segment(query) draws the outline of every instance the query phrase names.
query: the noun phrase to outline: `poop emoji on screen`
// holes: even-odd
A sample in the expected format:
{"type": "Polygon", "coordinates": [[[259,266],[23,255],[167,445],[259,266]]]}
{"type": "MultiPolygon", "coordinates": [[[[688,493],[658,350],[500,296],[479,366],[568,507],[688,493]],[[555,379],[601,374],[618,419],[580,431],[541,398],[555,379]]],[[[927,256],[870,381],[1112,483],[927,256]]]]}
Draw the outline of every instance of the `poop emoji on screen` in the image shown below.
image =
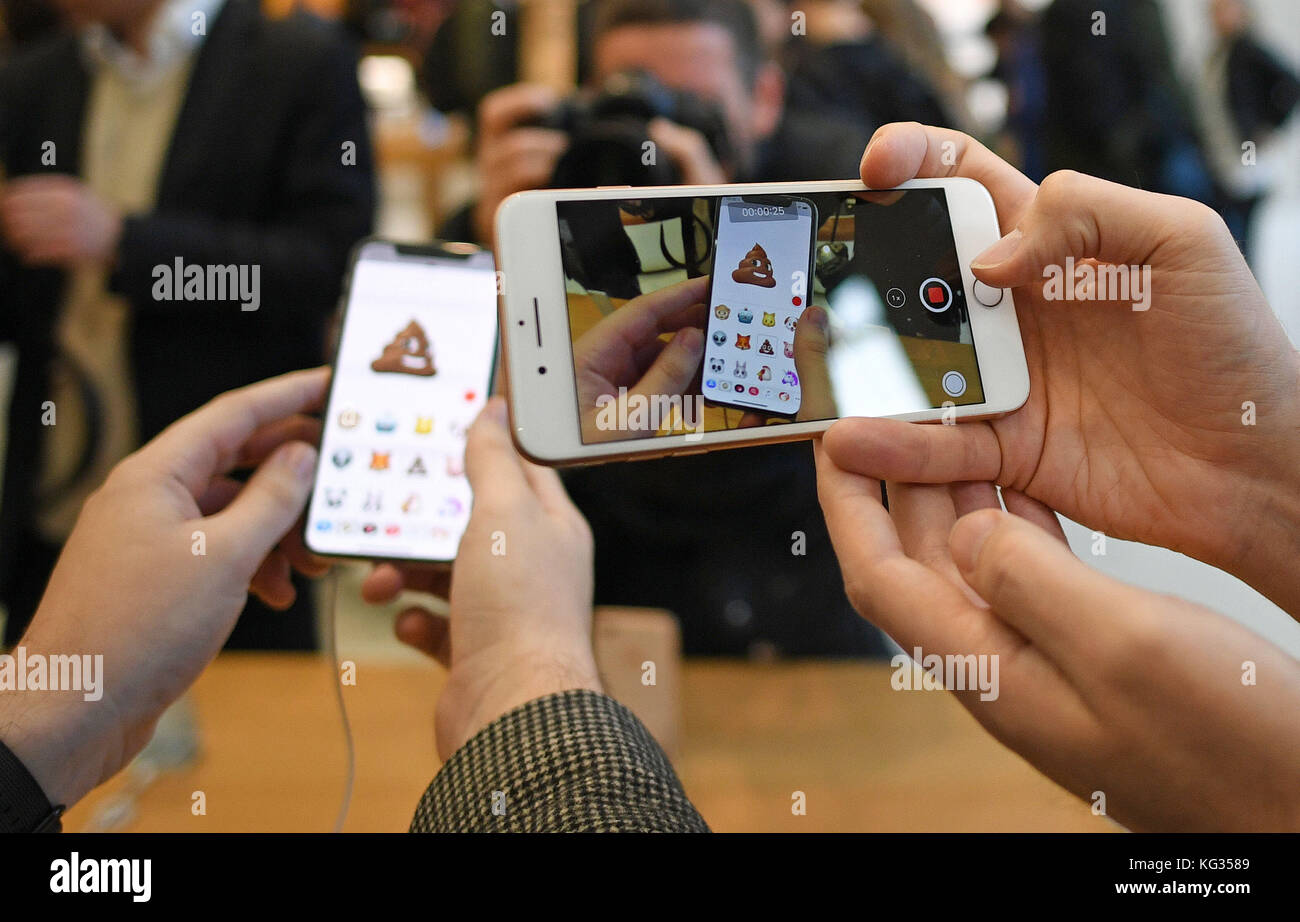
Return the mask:
{"type": "Polygon", "coordinates": [[[773,288],[776,284],[772,264],[766,252],[762,246],[756,243],[740,262],[738,268],[732,272],[733,281],[742,284],[748,284],[766,288],[773,288]]]}
{"type": "Polygon", "coordinates": [[[420,376],[432,376],[436,374],[429,341],[423,329],[418,322],[413,320],[400,332],[384,347],[380,356],[370,364],[371,369],[378,373],[399,373],[420,376]]]}

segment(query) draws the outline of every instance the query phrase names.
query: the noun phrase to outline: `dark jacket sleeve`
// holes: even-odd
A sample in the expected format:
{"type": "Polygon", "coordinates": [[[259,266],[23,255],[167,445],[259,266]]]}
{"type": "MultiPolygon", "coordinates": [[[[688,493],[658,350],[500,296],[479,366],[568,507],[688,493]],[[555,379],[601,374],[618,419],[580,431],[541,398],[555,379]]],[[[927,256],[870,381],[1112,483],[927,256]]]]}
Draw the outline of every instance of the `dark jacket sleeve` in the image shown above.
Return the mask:
{"type": "Polygon", "coordinates": [[[1242,138],[1251,139],[1281,126],[1300,101],[1300,80],[1277,58],[1263,46],[1249,38],[1243,36],[1232,43],[1227,65],[1229,106],[1242,138]]]}
{"type": "MultiPolygon", "coordinates": [[[[283,184],[276,197],[282,206],[264,222],[219,220],[206,215],[176,212],[161,206],[152,213],[130,216],[124,221],[116,270],[110,283],[114,290],[126,296],[138,311],[176,311],[178,302],[153,298],[154,268],[181,257],[187,265],[259,265],[262,304],[299,308],[314,316],[333,306],[350,246],[370,232],[375,204],[373,166],[365,106],[356,75],[356,52],[350,43],[342,40],[332,43],[314,71],[302,77],[297,105],[298,123],[284,131],[290,142],[281,155],[283,184]],[[344,142],[355,143],[355,162],[344,163],[344,142]]],[[[188,306],[227,310],[221,302],[190,302],[188,306]]]]}
{"type": "Polygon", "coordinates": [[[12,833],[42,831],[61,831],[61,826],[57,815],[40,786],[23,764],[4,744],[0,741],[0,833],[12,833]]]}
{"type": "Polygon", "coordinates": [[[532,701],[501,717],[478,733],[446,762],[423,795],[411,825],[412,832],[708,832],[707,825],[688,800],[665,754],[637,718],[625,707],[603,694],[575,689],[532,701]]]}

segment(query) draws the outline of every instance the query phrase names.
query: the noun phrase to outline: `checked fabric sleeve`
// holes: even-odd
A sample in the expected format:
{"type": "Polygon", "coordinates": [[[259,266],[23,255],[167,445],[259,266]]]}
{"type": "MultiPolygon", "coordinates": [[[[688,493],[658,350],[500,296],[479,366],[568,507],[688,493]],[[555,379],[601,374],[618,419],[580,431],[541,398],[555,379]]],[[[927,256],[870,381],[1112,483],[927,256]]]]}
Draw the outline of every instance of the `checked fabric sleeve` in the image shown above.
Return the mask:
{"type": "Polygon", "coordinates": [[[637,718],[614,699],[589,690],[570,690],[531,701],[501,717],[475,735],[445,763],[422,796],[410,828],[414,832],[708,832],[707,825],[688,800],[665,754],[637,718]]]}

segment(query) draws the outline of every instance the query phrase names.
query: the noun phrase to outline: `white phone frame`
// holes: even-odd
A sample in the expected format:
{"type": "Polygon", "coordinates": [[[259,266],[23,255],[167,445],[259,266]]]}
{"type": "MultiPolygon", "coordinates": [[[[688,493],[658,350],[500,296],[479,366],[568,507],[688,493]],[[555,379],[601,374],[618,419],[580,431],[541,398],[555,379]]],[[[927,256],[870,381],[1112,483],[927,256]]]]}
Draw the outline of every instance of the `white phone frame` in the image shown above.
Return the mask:
{"type": "MultiPolygon", "coordinates": [[[[847,181],[545,190],[516,193],[505,200],[496,214],[500,325],[512,434],[520,452],[537,463],[552,465],[594,463],[609,460],[695,454],[712,449],[811,438],[825,431],[835,419],[584,444],[581,438],[570,331],[555,204],[559,201],[868,191],[861,182],[847,181]]],[[[995,207],[985,186],[968,178],[914,179],[896,188],[940,188],[945,191],[977,354],[985,402],[934,408],[889,417],[909,421],[938,421],[947,413],[959,421],[1004,415],[1023,406],[1029,395],[1029,378],[1012,293],[1005,289],[998,304],[988,308],[976,299],[970,261],[1001,237],[995,207]]]]}

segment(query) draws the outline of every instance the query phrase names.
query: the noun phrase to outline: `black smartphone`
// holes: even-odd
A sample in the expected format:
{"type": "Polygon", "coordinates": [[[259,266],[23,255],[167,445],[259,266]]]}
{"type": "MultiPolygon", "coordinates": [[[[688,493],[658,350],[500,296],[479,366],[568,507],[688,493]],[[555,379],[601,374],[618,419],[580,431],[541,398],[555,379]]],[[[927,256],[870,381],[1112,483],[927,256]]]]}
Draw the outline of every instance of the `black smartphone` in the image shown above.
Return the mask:
{"type": "Polygon", "coordinates": [[[793,417],[800,411],[801,392],[793,348],[797,321],[807,305],[818,224],[816,207],[809,198],[785,195],[751,196],[720,196],[716,213],[715,267],[711,281],[704,362],[703,397],[714,403],[793,417]]]}
{"type": "Polygon", "coordinates": [[[357,246],[352,257],[315,482],[307,515],[305,543],[312,552],[325,556],[441,562],[453,561],[470,513],[471,491],[463,470],[466,432],[491,392],[498,337],[496,269],[491,253],[466,243],[409,245],[369,238],[357,246]]]}

